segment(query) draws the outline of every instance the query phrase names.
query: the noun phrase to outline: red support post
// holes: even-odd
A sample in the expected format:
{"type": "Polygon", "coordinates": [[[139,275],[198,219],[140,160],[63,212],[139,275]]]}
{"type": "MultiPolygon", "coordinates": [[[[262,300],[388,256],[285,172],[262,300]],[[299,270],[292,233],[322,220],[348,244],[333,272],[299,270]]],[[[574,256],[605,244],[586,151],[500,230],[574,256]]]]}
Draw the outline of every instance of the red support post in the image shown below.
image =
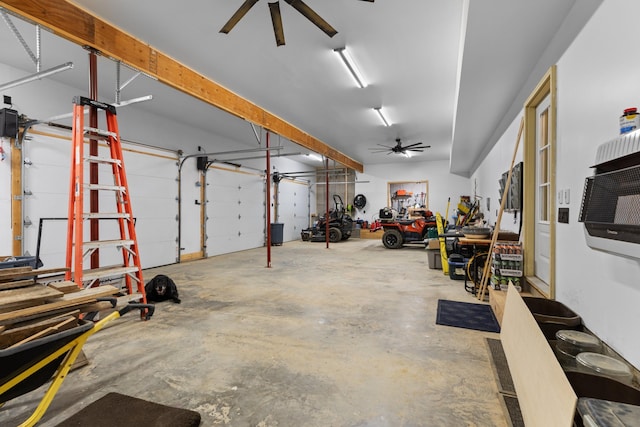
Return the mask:
{"type": "Polygon", "coordinates": [[[271,268],[271,180],[270,149],[270,133],[268,130],[266,133],[266,203],[266,222],[267,244],[267,268],[271,268]]]}
{"type": "Polygon", "coordinates": [[[329,223],[329,176],[328,172],[329,166],[329,158],[325,158],[325,164],[326,192],[325,221],[325,232],[326,248],[329,248],[329,228],[330,230],[329,223]]]}

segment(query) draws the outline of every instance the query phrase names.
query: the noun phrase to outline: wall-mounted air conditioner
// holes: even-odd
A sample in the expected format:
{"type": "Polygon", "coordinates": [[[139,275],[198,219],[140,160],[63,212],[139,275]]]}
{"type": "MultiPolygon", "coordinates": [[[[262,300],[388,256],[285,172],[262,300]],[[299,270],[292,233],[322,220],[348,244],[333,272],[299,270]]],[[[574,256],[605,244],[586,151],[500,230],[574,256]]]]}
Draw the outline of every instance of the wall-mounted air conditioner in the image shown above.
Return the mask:
{"type": "Polygon", "coordinates": [[[618,137],[598,147],[594,175],[586,179],[579,221],[584,223],[587,244],[593,248],[629,257],[640,258],[640,129],[618,137]]]}

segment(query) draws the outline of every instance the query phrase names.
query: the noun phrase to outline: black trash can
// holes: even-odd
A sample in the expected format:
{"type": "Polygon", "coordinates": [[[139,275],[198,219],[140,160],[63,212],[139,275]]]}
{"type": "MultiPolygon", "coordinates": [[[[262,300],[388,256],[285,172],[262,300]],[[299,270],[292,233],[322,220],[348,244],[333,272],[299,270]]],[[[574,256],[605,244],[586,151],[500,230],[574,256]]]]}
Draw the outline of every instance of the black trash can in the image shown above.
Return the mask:
{"type": "Polygon", "coordinates": [[[271,245],[274,246],[279,246],[283,244],[283,230],[284,224],[282,223],[271,223],[271,245]]]}

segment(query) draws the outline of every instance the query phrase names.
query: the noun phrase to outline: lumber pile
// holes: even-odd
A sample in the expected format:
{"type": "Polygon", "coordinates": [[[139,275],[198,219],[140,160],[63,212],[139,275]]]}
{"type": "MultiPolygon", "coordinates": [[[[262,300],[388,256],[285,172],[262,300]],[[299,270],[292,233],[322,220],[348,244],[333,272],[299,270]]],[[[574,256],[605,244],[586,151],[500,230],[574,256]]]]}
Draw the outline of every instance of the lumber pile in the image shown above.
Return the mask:
{"type": "Polygon", "coordinates": [[[112,306],[109,302],[99,302],[98,298],[115,296],[119,291],[116,287],[107,285],[86,289],[80,289],[75,283],[67,281],[55,282],[44,284],[38,282],[37,278],[41,275],[64,272],[66,269],[40,269],[34,270],[30,267],[17,267],[13,268],[0,269],[0,350],[21,345],[36,339],[57,333],[77,326],[82,313],[99,311],[112,306]]]}

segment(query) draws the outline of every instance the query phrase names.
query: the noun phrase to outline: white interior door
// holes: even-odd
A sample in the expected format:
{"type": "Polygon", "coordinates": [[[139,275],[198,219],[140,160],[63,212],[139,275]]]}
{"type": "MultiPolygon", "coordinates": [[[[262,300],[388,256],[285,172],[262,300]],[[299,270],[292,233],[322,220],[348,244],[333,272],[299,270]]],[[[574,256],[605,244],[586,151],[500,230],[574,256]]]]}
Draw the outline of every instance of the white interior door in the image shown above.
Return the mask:
{"type": "Polygon", "coordinates": [[[213,166],[208,169],[206,179],[207,183],[206,230],[206,251],[208,256],[216,255],[264,246],[265,240],[265,232],[264,179],[258,172],[230,169],[223,167],[213,166]]]}
{"type": "Polygon", "coordinates": [[[536,110],[536,203],[535,226],[535,276],[542,282],[543,291],[549,295],[551,242],[550,226],[552,207],[551,181],[553,176],[551,157],[551,125],[550,96],[547,96],[538,106],[536,110]]]}

